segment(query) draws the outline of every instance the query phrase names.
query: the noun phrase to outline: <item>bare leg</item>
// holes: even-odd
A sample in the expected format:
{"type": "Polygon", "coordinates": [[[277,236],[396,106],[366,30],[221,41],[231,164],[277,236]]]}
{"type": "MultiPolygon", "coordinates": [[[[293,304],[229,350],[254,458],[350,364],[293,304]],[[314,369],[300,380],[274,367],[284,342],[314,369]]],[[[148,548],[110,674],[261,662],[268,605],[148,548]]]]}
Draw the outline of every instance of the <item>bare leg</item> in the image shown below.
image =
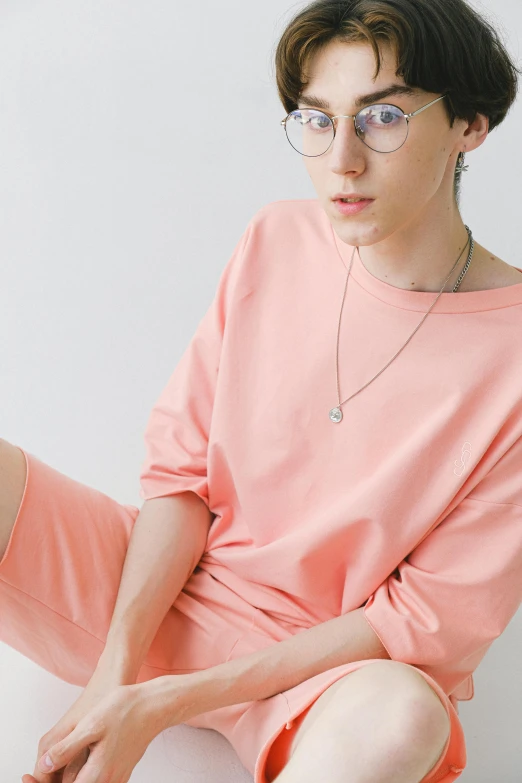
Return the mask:
{"type": "Polygon", "coordinates": [[[20,448],[0,438],[0,561],[3,559],[19,509],[23,494],[26,477],[26,467],[25,458],[20,448]]]}
{"type": "Polygon", "coordinates": [[[396,670],[374,669],[380,664],[372,664],[349,674],[343,680],[343,684],[309,724],[306,733],[301,734],[301,741],[294,745],[293,754],[273,783],[315,783],[319,780],[326,780],[330,783],[419,783],[434,767],[442,753],[450,731],[449,719],[437,695],[423,678],[417,691],[412,687],[411,677],[402,678],[402,672],[396,670]]]}

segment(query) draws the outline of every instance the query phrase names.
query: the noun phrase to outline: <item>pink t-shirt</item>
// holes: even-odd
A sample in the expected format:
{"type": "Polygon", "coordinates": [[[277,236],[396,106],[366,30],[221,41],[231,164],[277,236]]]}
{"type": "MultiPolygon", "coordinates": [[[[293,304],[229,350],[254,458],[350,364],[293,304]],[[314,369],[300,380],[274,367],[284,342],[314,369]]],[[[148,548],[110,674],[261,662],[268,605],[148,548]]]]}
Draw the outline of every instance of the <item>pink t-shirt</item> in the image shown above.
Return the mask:
{"type": "MultiPolygon", "coordinates": [[[[309,627],[363,606],[366,617],[393,659],[421,667],[460,700],[473,698],[473,671],[516,613],[522,598],[522,282],[500,289],[443,294],[425,322],[397,358],[371,384],[342,405],[343,421],[334,424],[328,412],[337,405],[336,350],[339,315],[352,249],[338,238],[318,199],[276,201],[261,208],[249,222],[223,272],[214,299],[153,408],[145,431],[146,457],[139,479],[144,500],[193,490],[215,514],[200,567],[279,622],[309,627]]],[[[339,341],[340,400],[346,400],[377,374],[407,340],[438,294],[404,290],[380,281],[365,268],[356,251],[346,294],[339,341]]]]}

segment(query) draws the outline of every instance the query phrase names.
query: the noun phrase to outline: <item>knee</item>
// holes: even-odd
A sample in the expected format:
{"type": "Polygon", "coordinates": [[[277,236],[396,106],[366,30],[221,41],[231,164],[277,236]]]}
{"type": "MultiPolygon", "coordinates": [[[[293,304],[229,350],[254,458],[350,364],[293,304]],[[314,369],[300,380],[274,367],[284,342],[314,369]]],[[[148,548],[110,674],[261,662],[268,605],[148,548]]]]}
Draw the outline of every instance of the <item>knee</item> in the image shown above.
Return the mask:
{"type": "Polygon", "coordinates": [[[3,462],[7,462],[13,458],[13,456],[16,452],[21,453],[21,450],[16,446],[10,442],[0,437],[0,460],[3,462]]]}
{"type": "Polygon", "coordinates": [[[0,438],[0,523],[5,534],[5,526],[13,524],[19,509],[23,494],[27,476],[26,462],[22,449],[0,438]]]}
{"type": "Polygon", "coordinates": [[[9,485],[16,485],[20,483],[20,477],[22,477],[25,484],[26,470],[26,461],[22,450],[17,446],[9,442],[4,439],[0,438],[0,475],[3,479],[4,484],[9,485]]]}
{"type": "Polygon", "coordinates": [[[437,693],[415,667],[392,660],[382,660],[365,666],[347,675],[340,682],[338,697],[343,700],[343,690],[349,702],[356,689],[364,700],[369,700],[373,697],[383,708],[387,705],[392,709],[398,720],[404,723],[403,727],[421,738],[422,734],[426,733],[433,737],[434,733],[443,739],[450,735],[451,723],[445,707],[437,693]]]}

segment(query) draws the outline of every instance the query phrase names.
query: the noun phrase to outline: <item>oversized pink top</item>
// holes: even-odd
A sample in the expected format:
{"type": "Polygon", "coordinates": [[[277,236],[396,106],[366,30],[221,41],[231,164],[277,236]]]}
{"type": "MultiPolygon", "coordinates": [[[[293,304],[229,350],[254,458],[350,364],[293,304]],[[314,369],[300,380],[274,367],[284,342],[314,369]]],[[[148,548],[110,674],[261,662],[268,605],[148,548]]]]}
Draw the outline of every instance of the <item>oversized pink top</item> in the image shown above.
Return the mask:
{"type": "MultiPolygon", "coordinates": [[[[193,491],[207,503],[214,516],[200,567],[279,622],[308,627],[363,606],[365,615],[393,659],[421,667],[459,700],[473,698],[473,672],[494,640],[501,635],[522,602],[522,282],[499,289],[444,294],[407,346],[381,375],[342,406],[343,420],[334,424],[328,412],[337,405],[336,350],[339,315],[352,249],[338,238],[318,200],[281,200],[262,207],[251,219],[223,271],[215,297],[152,410],[145,432],[146,456],[140,475],[142,499],[193,491]]],[[[407,340],[438,294],[400,289],[377,279],[364,267],[356,251],[342,315],[339,349],[340,396],[343,402],[373,378],[407,340]]]]}

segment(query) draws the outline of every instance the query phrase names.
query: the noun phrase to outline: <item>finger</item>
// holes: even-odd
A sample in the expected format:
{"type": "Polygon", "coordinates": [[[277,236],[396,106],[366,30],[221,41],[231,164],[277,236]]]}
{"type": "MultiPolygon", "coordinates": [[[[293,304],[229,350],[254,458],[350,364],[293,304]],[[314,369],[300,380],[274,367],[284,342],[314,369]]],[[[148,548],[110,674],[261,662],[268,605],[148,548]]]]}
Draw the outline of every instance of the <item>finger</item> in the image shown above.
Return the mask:
{"type": "Polygon", "coordinates": [[[64,771],[63,779],[63,783],[74,783],[76,780],[78,775],[80,771],[83,767],[83,764],[76,765],[72,766],[69,764],[64,771]]]}
{"type": "Polygon", "coordinates": [[[82,751],[73,761],[68,764],[64,770],[63,775],[63,779],[62,783],[74,783],[80,771],[85,764],[89,756],[88,752],[82,751]]]}
{"type": "Polygon", "coordinates": [[[22,783],[62,783],[61,770],[50,774],[39,771],[36,763],[32,774],[25,775],[22,779],[22,783]],[[24,782],[24,777],[27,779],[24,782]]]}
{"type": "Polygon", "coordinates": [[[43,755],[44,757],[46,753],[42,753],[40,745],[38,751],[41,755],[37,757],[35,762],[33,771],[31,775],[28,775],[28,783],[61,783],[61,777],[58,772],[51,773],[43,773],[39,766],[39,758],[43,755]]]}
{"type": "Polygon", "coordinates": [[[42,772],[39,765],[39,761],[37,758],[32,775],[29,776],[29,783],[62,783],[61,771],[42,772]]]}
{"type": "Polygon", "coordinates": [[[57,770],[62,769],[91,744],[101,738],[101,733],[86,727],[80,722],[76,727],[71,734],[61,741],[52,746],[42,757],[38,762],[37,769],[47,775],[57,770]]]}
{"type": "MultiPolygon", "coordinates": [[[[22,783],[40,783],[40,780],[45,780],[45,783],[54,783],[54,780],[48,776],[44,778],[38,779],[28,773],[23,775],[21,779],[22,783]]],[[[56,783],[62,783],[62,780],[59,772],[56,778],[56,783]]]]}

